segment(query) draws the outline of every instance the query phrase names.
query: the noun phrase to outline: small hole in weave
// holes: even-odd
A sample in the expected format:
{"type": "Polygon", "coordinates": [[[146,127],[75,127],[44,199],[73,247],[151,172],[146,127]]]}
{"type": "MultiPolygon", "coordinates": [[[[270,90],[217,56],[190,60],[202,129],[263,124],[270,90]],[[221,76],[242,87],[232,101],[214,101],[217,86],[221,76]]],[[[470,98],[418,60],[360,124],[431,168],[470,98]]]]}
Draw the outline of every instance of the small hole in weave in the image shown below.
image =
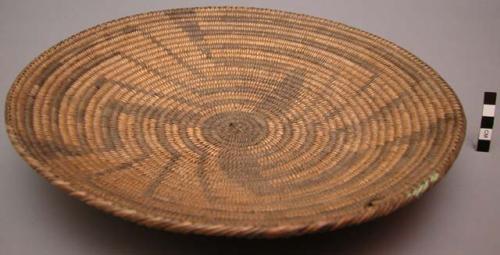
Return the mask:
{"type": "Polygon", "coordinates": [[[380,203],[383,199],[383,197],[375,197],[371,199],[365,204],[365,208],[370,208],[375,206],[380,203]]]}
{"type": "Polygon", "coordinates": [[[105,82],[106,82],[105,78],[101,77],[99,78],[95,81],[94,85],[96,89],[100,89],[105,82]]]}

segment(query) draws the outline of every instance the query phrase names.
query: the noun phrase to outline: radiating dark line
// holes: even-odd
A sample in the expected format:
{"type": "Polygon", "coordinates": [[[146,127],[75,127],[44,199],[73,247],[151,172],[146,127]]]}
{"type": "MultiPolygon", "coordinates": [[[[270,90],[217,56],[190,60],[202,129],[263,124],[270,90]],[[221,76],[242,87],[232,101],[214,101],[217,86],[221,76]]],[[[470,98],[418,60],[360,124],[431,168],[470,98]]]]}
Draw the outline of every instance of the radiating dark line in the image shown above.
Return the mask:
{"type": "MultiPolygon", "coordinates": [[[[176,21],[175,24],[185,32],[190,40],[195,43],[200,50],[208,59],[212,58],[212,55],[209,48],[204,45],[204,37],[205,33],[201,28],[197,21],[193,20],[182,20],[181,22],[177,22],[177,21],[174,16],[173,16],[169,13],[165,13],[168,17],[175,21],[176,21]]],[[[192,10],[189,14],[194,16],[196,15],[196,11],[192,10]]]]}
{"type": "Polygon", "coordinates": [[[165,165],[158,175],[150,184],[144,193],[145,196],[150,197],[151,197],[160,185],[165,179],[166,177],[171,171],[176,164],[176,163],[179,159],[179,157],[178,156],[174,156],[169,162],[169,163],[165,165]]]}
{"type": "Polygon", "coordinates": [[[287,73],[284,79],[273,87],[272,91],[266,94],[255,107],[255,111],[259,112],[262,111],[269,111],[273,112],[278,111],[283,115],[290,109],[292,104],[297,100],[300,93],[302,89],[306,73],[305,69],[296,69],[288,73],[287,73]]]}
{"type": "Polygon", "coordinates": [[[149,33],[145,31],[141,31],[144,37],[145,37],[149,39],[158,47],[164,51],[170,56],[179,64],[185,68],[195,76],[199,78],[205,78],[205,75],[197,69],[192,65],[187,64],[187,63],[170,49],[166,46],[162,44],[159,40],[149,33]]]}
{"type": "Polygon", "coordinates": [[[128,161],[123,163],[121,163],[116,166],[110,167],[100,171],[92,174],[90,177],[95,179],[96,178],[111,174],[116,172],[123,171],[128,169],[135,164],[141,162],[145,160],[150,156],[146,154],[143,154],[128,161]]]}
{"type": "Polygon", "coordinates": [[[210,184],[208,180],[208,176],[206,166],[208,155],[204,154],[203,153],[200,157],[197,168],[196,169],[196,174],[203,191],[202,195],[203,195],[206,200],[210,201],[214,201],[214,197],[212,195],[210,188],[210,184]]]}

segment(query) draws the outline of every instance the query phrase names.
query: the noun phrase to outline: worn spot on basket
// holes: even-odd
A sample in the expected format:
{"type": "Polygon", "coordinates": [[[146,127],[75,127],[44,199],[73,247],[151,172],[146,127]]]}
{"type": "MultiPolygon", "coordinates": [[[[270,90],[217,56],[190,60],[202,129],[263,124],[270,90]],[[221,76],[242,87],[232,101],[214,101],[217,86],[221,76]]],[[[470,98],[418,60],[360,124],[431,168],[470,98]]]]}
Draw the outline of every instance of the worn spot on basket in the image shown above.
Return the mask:
{"type": "Polygon", "coordinates": [[[438,180],[440,176],[439,173],[435,172],[432,172],[430,175],[415,188],[408,194],[408,197],[418,197],[422,195],[430,186],[438,180]]]}
{"type": "Polygon", "coordinates": [[[122,32],[125,33],[125,34],[134,32],[138,30],[137,27],[129,25],[128,25],[122,29],[122,32]]]}

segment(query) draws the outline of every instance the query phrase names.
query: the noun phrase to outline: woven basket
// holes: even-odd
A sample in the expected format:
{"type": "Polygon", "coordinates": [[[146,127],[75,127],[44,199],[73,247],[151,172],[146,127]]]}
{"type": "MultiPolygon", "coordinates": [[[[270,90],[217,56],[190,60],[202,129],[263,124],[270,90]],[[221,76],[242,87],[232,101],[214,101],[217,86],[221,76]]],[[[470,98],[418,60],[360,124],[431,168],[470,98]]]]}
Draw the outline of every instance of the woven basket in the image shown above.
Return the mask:
{"type": "Polygon", "coordinates": [[[27,66],[17,78],[8,94],[6,116],[9,136],[15,148],[29,164],[52,183],[89,204],[113,214],[147,226],[179,232],[192,232],[213,235],[274,237],[335,229],[346,225],[360,223],[389,213],[420,196],[447,172],[457,155],[464,139],[465,117],[459,100],[443,79],[427,65],[405,50],[386,40],[343,24],[319,18],[274,10],[232,7],[211,7],[167,10],[136,15],[105,23],[79,33],[50,48],[27,66]]]}

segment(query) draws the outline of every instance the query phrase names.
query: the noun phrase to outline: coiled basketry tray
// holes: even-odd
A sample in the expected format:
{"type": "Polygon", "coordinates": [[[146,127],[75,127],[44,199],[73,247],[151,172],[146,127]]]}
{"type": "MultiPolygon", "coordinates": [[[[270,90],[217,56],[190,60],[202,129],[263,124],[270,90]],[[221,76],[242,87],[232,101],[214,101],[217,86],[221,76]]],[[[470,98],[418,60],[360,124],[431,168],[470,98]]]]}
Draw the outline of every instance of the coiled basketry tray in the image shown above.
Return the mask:
{"type": "Polygon", "coordinates": [[[174,231],[233,236],[283,236],[338,228],[345,225],[360,223],[391,212],[419,196],[443,176],[456,158],[464,138],[465,118],[459,100],[443,79],[427,65],[405,50],[386,40],[340,23],[299,14],[263,9],[231,7],[213,7],[166,10],[130,16],[93,27],[64,40],[39,56],[18,76],[8,95],[6,115],[9,136],[15,148],[29,164],[52,183],[89,204],[116,215],[144,225],[174,231]]]}

